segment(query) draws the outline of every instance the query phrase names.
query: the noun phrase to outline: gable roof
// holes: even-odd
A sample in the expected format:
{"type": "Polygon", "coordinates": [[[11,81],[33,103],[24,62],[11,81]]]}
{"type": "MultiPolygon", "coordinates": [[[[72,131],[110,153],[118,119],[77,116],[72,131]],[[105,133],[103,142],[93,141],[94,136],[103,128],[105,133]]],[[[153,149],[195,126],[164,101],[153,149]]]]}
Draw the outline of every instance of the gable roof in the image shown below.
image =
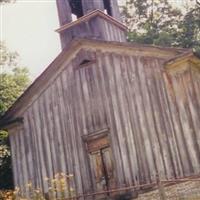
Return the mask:
{"type": "Polygon", "coordinates": [[[124,30],[127,30],[127,27],[117,20],[109,15],[106,14],[102,11],[98,9],[96,10],[95,10],[91,12],[86,15],[85,15],[70,23],[66,23],[68,24],[62,26],[56,30],[56,32],[60,32],[59,33],[67,29],[77,25],[78,24],[89,21],[92,18],[98,16],[106,20],[115,25],[124,30]]]}
{"type": "Polygon", "coordinates": [[[149,45],[141,45],[129,43],[113,42],[104,41],[100,40],[84,39],[74,39],[69,46],[63,49],[63,50],[47,68],[43,71],[41,75],[36,78],[36,79],[26,90],[16,101],[7,111],[0,119],[0,127],[4,126],[4,124],[15,119],[20,117],[19,113],[22,109],[26,109],[45,89],[48,85],[54,81],[58,74],[62,71],[63,67],[67,65],[67,63],[71,61],[76,54],[83,48],[88,48],[92,50],[96,50],[101,49],[99,50],[106,51],[124,53],[141,56],[145,56],[160,57],[164,59],[168,60],[179,55],[181,55],[188,52],[188,49],[176,48],[167,48],[149,45]]]}

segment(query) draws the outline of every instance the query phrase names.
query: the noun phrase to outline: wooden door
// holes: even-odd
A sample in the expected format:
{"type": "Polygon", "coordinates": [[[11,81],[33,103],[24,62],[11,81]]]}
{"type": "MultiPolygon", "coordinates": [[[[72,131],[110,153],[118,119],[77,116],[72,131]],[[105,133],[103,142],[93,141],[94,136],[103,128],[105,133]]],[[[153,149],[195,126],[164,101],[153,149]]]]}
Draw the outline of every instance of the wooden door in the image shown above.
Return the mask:
{"type": "MultiPolygon", "coordinates": [[[[93,175],[96,192],[101,191],[109,190],[113,188],[115,183],[114,179],[114,175],[113,170],[114,172],[112,158],[111,154],[110,147],[105,147],[93,152],[90,152],[90,158],[91,168],[93,175]]],[[[109,195],[107,192],[105,195],[109,195]]]]}
{"type": "Polygon", "coordinates": [[[103,163],[105,174],[106,182],[108,191],[110,189],[113,189],[115,186],[114,175],[114,171],[112,157],[111,151],[110,147],[106,147],[108,148],[101,149],[101,151],[103,163]]]}
{"type": "Polygon", "coordinates": [[[95,151],[97,152],[92,152],[90,155],[90,160],[92,173],[94,177],[93,178],[94,180],[93,181],[95,185],[94,186],[96,191],[102,191],[107,189],[106,186],[106,182],[104,172],[104,168],[102,160],[101,152],[99,151],[95,151]]]}

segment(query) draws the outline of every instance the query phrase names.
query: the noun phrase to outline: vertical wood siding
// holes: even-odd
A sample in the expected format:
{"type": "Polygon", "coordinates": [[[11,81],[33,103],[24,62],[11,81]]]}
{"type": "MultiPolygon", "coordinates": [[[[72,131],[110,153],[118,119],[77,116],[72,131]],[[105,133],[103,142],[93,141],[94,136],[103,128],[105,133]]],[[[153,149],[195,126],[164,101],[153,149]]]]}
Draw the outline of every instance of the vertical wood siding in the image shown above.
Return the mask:
{"type": "Polygon", "coordinates": [[[200,125],[199,121],[200,115],[200,74],[191,67],[179,73],[168,73],[164,68],[162,59],[150,57],[123,55],[99,51],[95,52],[82,50],[57,78],[24,113],[24,125],[16,134],[12,133],[10,137],[11,143],[15,185],[21,186],[30,181],[37,187],[47,190],[47,185],[44,180],[45,176],[51,178],[56,172],[64,172],[68,174],[74,174],[75,179],[73,184],[78,194],[93,192],[92,177],[88,157],[82,136],[90,134],[109,127],[109,136],[111,140],[111,147],[114,158],[115,178],[118,187],[133,185],[155,181],[156,174],[160,173],[163,178],[180,177],[200,173],[200,125]],[[77,68],[79,63],[85,59],[97,60],[87,67],[77,68]]]}

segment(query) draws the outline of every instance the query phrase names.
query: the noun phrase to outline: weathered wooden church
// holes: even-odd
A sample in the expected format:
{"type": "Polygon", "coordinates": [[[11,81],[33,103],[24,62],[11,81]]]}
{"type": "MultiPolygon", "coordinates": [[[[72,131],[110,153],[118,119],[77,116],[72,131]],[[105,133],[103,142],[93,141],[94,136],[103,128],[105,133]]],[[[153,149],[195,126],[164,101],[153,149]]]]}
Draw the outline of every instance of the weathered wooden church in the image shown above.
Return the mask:
{"type": "Polygon", "coordinates": [[[126,42],[126,27],[121,23],[119,9],[116,0],[57,0],[58,13],[61,27],[57,31],[60,35],[62,47],[62,51],[57,57],[3,116],[0,121],[1,127],[9,131],[12,154],[12,161],[15,186],[21,187],[30,181],[37,187],[41,188],[45,191],[47,186],[43,178],[52,176],[58,172],[74,175],[74,185],[77,195],[154,182],[158,173],[162,179],[170,179],[200,174],[200,61],[191,50],[178,48],[167,48],[144,45],[138,45],[126,42]],[[77,16],[77,20],[72,21],[72,14],[77,16]]]}

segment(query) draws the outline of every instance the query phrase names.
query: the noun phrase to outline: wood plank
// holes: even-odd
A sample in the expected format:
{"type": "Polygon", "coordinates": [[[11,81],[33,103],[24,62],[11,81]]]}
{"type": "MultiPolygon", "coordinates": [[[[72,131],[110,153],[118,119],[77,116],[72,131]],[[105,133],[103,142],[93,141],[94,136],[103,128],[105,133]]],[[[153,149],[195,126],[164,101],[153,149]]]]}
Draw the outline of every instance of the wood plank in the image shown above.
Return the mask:
{"type": "Polygon", "coordinates": [[[44,99],[46,103],[45,102],[44,107],[47,123],[47,128],[49,135],[50,148],[51,148],[52,163],[54,175],[58,172],[59,172],[60,166],[60,161],[57,155],[58,149],[57,137],[55,141],[55,133],[57,133],[54,126],[55,123],[53,117],[54,112],[53,114],[52,104],[53,104],[51,96],[52,94],[52,89],[53,88],[49,87],[44,94],[44,99]]]}
{"type": "Polygon", "coordinates": [[[152,145],[153,145],[154,142],[151,140],[153,139],[151,133],[153,129],[152,128],[152,124],[149,122],[152,117],[153,116],[149,114],[153,112],[152,111],[147,86],[145,74],[145,68],[149,67],[149,66],[151,62],[150,58],[148,61],[144,60],[149,58],[140,57],[137,62],[136,69],[136,75],[138,78],[138,80],[139,84],[138,84],[141,97],[142,104],[143,110],[141,110],[143,117],[143,121],[141,121],[141,129],[143,133],[144,142],[146,151],[146,157],[148,164],[148,182],[151,182],[151,178],[155,179],[156,174],[158,169],[155,165],[155,159],[152,145]]]}
{"type": "Polygon", "coordinates": [[[84,194],[85,193],[92,192],[91,179],[89,172],[89,166],[87,161],[88,157],[88,155],[86,151],[86,146],[84,142],[82,137],[84,134],[83,130],[85,130],[85,132],[87,132],[86,127],[86,123],[84,113],[84,108],[82,100],[81,82],[80,79],[80,71],[74,71],[74,80],[76,80],[76,84],[74,84],[74,95],[76,99],[77,99],[76,104],[72,104],[74,105],[73,109],[75,110],[76,122],[75,120],[76,132],[77,139],[76,140],[78,148],[79,161],[82,185],[84,194]]]}
{"type": "Polygon", "coordinates": [[[171,102],[171,96],[174,96],[171,91],[171,78],[167,72],[164,72],[163,75],[164,82],[163,85],[164,94],[166,99],[166,103],[165,108],[168,119],[167,118],[169,129],[170,127],[169,134],[172,136],[169,136],[169,139],[172,150],[172,160],[174,164],[174,172],[175,172],[174,176],[177,177],[183,177],[183,171],[181,158],[181,154],[178,147],[179,146],[179,142],[177,141],[176,128],[178,122],[174,116],[174,115],[178,115],[174,112],[176,111],[172,111],[174,105],[172,107],[171,102]]]}
{"type": "MultiPolygon", "coordinates": [[[[195,110],[198,116],[200,116],[200,95],[199,90],[200,86],[199,88],[200,84],[200,75],[199,77],[195,70],[191,69],[191,85],[192,85],[191,87],[193,88],[194,96],[195,105],[193,106],[195,106],[195,110]]],[[[200,134],[199,136],[198,131],[196,134],[197,140],[199,146],[200,148],[200,134]]]]}
{"type": "Polygon", "coordinates": [[[43,147],[44,157],[45,157],[46,169],[47,177],[43,177],[46,178],[51,178],[52,180],[54,173],[53,165],[52,152],[50,140],[50,135],[48,131],[47,114],[45,111],[45,106],[46,102],[45,99],[45,95],[41,95],[38,101],[39,107],[39,113],[41,124],[41,128],[42,132],[41,139],[42,144],[46,144],[41,147],[43,147]]]}
{"type": "Polygon", "coordinates": [[[44,190],[44,191],[48,191],[48,185],[45,181],[45,179],[47,176],[47,167],[46,156],[44,154],[44,150],[43,146],[46,145],[46,144],[42,142],[42,138],[43,130],[41,123],[39,107],[39,102],[37,101],[36,100],[32,106],[33,110],[32,111],[34,116],[32,120],[34,121],[35,130],[34,134],[38,135],[35,137],[37,145],[38,157],[39,161],[40,165],[39,163],[40,168],[39,171],[41,171],[41,183],[44,190]]]}
{"type": "Polygon", "coordinates": [[[190,169],[191,165],[190,167],[191,162],[190,161],[189,154],[183,134],[183,129],[180,117],[180,113],[178,107],[178,103],[176,102],[180,100],[176,97],[175,87],[177,86],[172,82],[174,82],[173,80],[177,77],[173,76],[169,76],[169,74],[166,74],[165,79],[165,83],[168,83],[167,89],[170,106],[169,107],[171,111],[172,121],[175,133],[175,138],[177,146],[177,149],[179,153],[179,157],[181,164],[180,162],[181,168],[181,172],[180,176],[186,175],[190,169]]]}
{"type": "MultiPolygon", "coordinates": [[[[185,94],[185,93],[181,80],[181,75],[177,75],[173,78],[173,82],[176,98],[178,99],[177,104],[180,120],[182,127],[182,136],[185,143],[185,147],[188,152],[187,154],[188,156],[186,161],[184,162],[188,162],[189,166],[190,166],[185,173],[185,175],[189,175],[191,171],[191,173],[193,173],[193,169],[196,165],[197,163],[197,159],[193,147],[193,142],[189,133],[190,133],[192,129],[190,129],[189,121],[188,121],[186,112],[184,104],[185,94]]],[[[184,163],[184,167],[187,167],[186,163],[185,165],[184,163]]],[[[181,146],[180,147],[181,149],[181,146]]]]}
{"type": "Polygon", "coordinates": [[[119,80],[120,73],[119,68],[120,67],[116,57],[113,56],[115,55],[105,54],[105,58],[106,67],[104,67],[109,78],[106,81],[108,82],[109,92],[109,96],[110,96],[113,108],[114,116],[113,114],[114,119],[116,122],[115,127],[116,125],[116,133],[115,133],[118,140],[119,147],[121,152],[121,156],[124,175],[125,179],[125,183],[123,184],[130,184],[131,178],[130,169],[128,165],[127,149],[124,136],[123,133],[125,131],[123,128],[122,115],[122,109],[120,103],[122,104],[122,99],[119,98],[121,97],[119,93],[120,91],[118,90],[119,84],[117,87],[117,82],[121,80],[119,80]]]}
{"type": "Polygon", "coordinates": [[[134,77],[134,81],[132,82],[133,94],[132,98],[134,98],[135,106],[135,118],[138,129],[138,131],[134,134],[137,134],[138,151],[140,152],[139,155],[141,161],[140,164],[141,169],[140,172],[140,184],[143,183],[144,183],[150,179],[150,174],[148,166],[147,155],[147,150],[149,143],[147,146],[145,143],[146,140],[148,144],[148,142],[145,138],[146,127],[145,127],[144,108],[142,98],[140,85],[139,74],[138,68],[140,67],[138,64],[138,59],[134,58],[136,57],[131,57],[130,60],[131,64],[130,71],[131,69],[133,74],[132,76],[134,77]]]}
{"type": "Polygon", "coordinates": [[[156,67],[154,68],[156,71],[157,80],[157,84],[158,96],[160,100],[159,102],[160,104],[161,122],[163,125],[163,138],[165,142],[167,147],[166,149],[168,153],[168,161],[167,174],[166,174],[169,179],[173,178],[175,174],[175,164],[173,161],[173,154],[174,150],[173,148],[174,144],[173,144],[171,139],[172,135],[172,131],[170,127],[169,121],[167,117],[167,112],[168,108],[166,105],[166,92],[163,88],[163,79],[162,72],[160,66],[162,66],[163,61],[161,59],[158,59],[154,62],[156,62],[156,67]]]}
{"type": "Polygon", "coordinates": [[[26,141],[24,137],[25,133],[23,132],[26,131],[22,128],[20,128],[20,131],[18,136],[20,141],[20,146],[21,152],[20,150],[21,157],[22,169],[21,167],[22,172],[22,176],[20,177],[23,177],[23,191],[26,196],[28,196],[27,185],[29,182],[28,174],[27,161],[27,155],[26,157],[27,151],[26,153],[24,146],[25,148],[25,145],[26,141]]]}
{"type": "Polygon", "coordinates": [[[62,137],[62,134],[65,134],[64,131],[62,124],[61,113],[60,113],[61,111],[59,107],[60,102],[59,101],[60,95],[59,97],[58,89],[56,86],[56,80],[53,85],[52,83],[51,97],[52,101],[51,107],[53,116],[52,115],[53,121],[54,139],[55,145],[59,145],[55,148],[56,150],[56,155],[59,155],[60,157],[58,163],[59,161],[59,165],[57,173],[64,172],[66,172],[66,164],[65,159],[64,146],[65,142],[62,137]]]}
{"type": "Polygon", "coordinates": [[[13,134],[15,134],[15,133],[11,131],[13,130],[9,130],[9,139],[11,147],[11,153],[12,169],[14,181],[14,187],[17,187],[18,185],[17,169],[17,167],[16,162],[17,164],[16,152],[15,139],[13,134]]]}
{"type": "Polygon", "coordinates": [[[26,112],[24,115],[24,122],[23,127],[24,125],[25,141],[26,141],[25,145],[26,153],[27,165],[29,177],[29,183],[33,183],[32,184],[35,189],[37,184],[36,182],[37,176],[36,170],[37,170],[35,166],[34,162],[36,162],[34,151],[33,147],[32,138],[30,134],[30,129],[28,119],[28,115],[26,112]]]}
{"type": "MultiPolygon", "coordinates": [[[[71,115],[70,114],[70,110],[69,95],[68,95],[70,87],[70,82],[68,82],[68,72],[69,71],[65,70],[62,75],[61,78],[62,85],[63,87],[63,91],[64,105],[66,110],[65,113],[66,124],[65,125],[67,131],[66,132],[66,145],[65,143],[66,149],[66,153],[65,151],[67,158],[68,163],[67,161],[68,174],[73,174],[75,177],[74,167],[73,169],[74,164],[73,151],[73,146],[71,140],[72,142],[71,135],[71,126],[70,119],[71,115]]],[[[75,181],[72,182],[72,187],[76,189],[75,181]]]]}
{"type": "Polygon", "coordinates": [[[193,142],[193,148],[192,146],[194,153],[195,151],[196,159],[196,166],[194,166],[194,172],[197,173],[198,173],[200,169],[199,168],[198,166],[200,165],[200,157],[198,156],[200,153],[199,145],[198,145],[197,141],[197,137],[195,132],[199,133],[198,132],[200,131],[199,126],[199,118],[197,121],[198,116],[195,117],[196,112],[192,104],[193,104],[193,100],[194,98],[192,94],[194,92],[190,90],[191,82],[191,74],[189,70],[185,72],[184,73],[181,78],[182,85],[185,92],[186,99],[187,103],[186,102],[185,106],[187,110],[188,122],[189,120],[190,125],[192,132],[191,130],[192,136],[191,134],[191,139],[193,142]],[[196,120],[196,124],[195,122],[196,120]]]}
{"type": "MultiPolygon", "coordinates": [[[[17,180],[18,186],[23,192],[24,185],[23,184],[23,175],[22,170],[21,155],[20,148],[21,148],[20,144],[19,137],[18,135],[13,136],[15,137],[15,145],[16,157],[17,173],[17,178],[18,176],[17,180]]],[[[18,133],[20,134],[20,130],[18,133]]]]}
{"type": "Polygon", "coordinates": [[[65,74],[67,77],[67,81],[69,84],[68,91],[67,96],[68,94],[69,104],[69,111],[68,109],[69,115],[70,130],[72,149],[72,156],[74,164],[73,165],[73,169],[75,181],[76,189],[77,194],[81,194],[83,193],[83,189],[81,176],[80,171],[80,166],[78,152],[78,148],[76,140],[76,127],[75,125],[76,121],[76,117],[74,113],[76,111],[72,108],[77,105],[72,105],[75,103],[73,99],[77,99],[74,96],[74,84],[75,84],[73,72],[74,71],[72,65],[68,68],[68,72],[65,74]]]}
{"type": "Polygon", "coordinates": [[[42,175],[41,168],[41,164],[40,155],[38,151],[38,146],[37,135],[35,117],[33,111],[33,107],[30,107],[28,111],[28,117],[30,132],[29,131],[30,135],[32,144],[32,150],[34,154],[34,158],[33,162],[36,169],[36,188],[41,188],[43,189],[42,175]]]}
{"type": "Polygon", "coordinates": [[[125,182],[121,156],[118,142],[116,135],[117,134],[116,123],[116,122],[113,117],[114,115],[114,109],[112,105],[112,101],[110,97],[110,92],[108,82],[109,79],[111,82],[110,78],[106,72],[106,67],[109,66],[105,58],[107,56],[103,53],[98,51],[98,66],[97,68],[100,75],[99,78],[99,83],[101,83],[101,87],[103,96],[106,113],[107,118],[107,122],[109,126],[110,130],[110,136],[111,140],[112,148],[114,159],[115,166],[116,171],[114,172],[115,176],[114,174],[117,183],[116,183],[118,187],[123,187],[125,182]]]}

